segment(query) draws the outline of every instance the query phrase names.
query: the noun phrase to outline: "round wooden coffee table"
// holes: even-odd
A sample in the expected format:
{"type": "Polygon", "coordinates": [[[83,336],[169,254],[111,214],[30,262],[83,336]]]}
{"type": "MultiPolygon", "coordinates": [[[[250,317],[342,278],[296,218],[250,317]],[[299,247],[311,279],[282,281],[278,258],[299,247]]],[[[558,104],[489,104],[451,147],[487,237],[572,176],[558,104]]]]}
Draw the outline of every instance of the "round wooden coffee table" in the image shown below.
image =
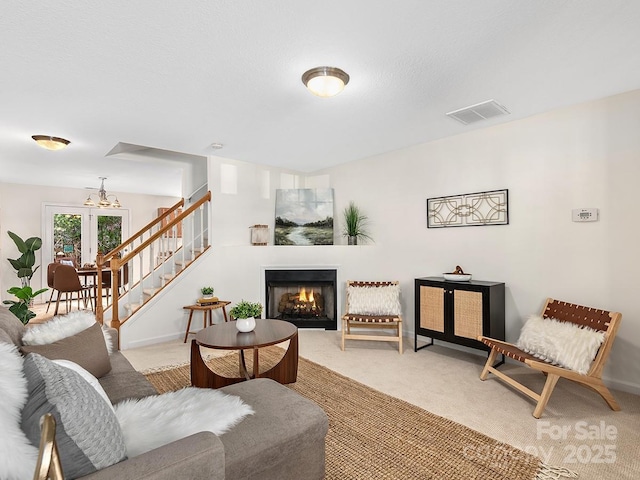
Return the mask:
{"type": "Polygon", "coordinates": [[[237,330],[235,321],[210,326],[198,332],[192,341],[191,350],[191,382],[193,386],[204,388],[218,388],[253,378],[270,378],[284,384],[295,382],[297,378],[298,356],[298,330],[296,326],[286,321],[267,319],[256,319],[256,328],[251,332],[244,333],[237,330]],[[240,377],[224,377],[213,372],[205,363],[201,353],[200,346],[214,349],[229,350],[239,350],[240,377]],[[259,373],[259,359],[258,354],[259,348],[274,345],[289,339],[289,346],[280,362],[266,372],[259,373]],[[247,372],[244,355],[244,350],[253,350],[253,374],[247,372]]]}

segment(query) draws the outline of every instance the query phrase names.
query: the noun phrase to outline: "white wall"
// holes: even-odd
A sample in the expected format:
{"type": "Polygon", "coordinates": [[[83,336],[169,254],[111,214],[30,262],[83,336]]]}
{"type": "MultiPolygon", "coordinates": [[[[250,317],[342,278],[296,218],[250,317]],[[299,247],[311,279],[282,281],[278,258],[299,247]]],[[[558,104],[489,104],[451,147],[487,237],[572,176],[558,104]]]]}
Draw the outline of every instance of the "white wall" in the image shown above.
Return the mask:
{"type": "MultiPolygon", "coordinates": [[[[19,257],[20,253],[6,231],[13,231],[24,239],[34,236],[42,237],[42,203],[58,203],[81,207],[87,196],[87,189],[66,188],[0,183],[0,297],[5,300],[13,297],[5,292],[9,288],[20,284],[12,267],[6,259],[19,257]]],[[[157,216],[157,208],[173,206],[179,199],[174,197],[143,195],[115,192],[108,193],[116,193],[123,207],[129,209],[130,224],[130,233],[133,234],[157,216]]],[[[32,280],[31,285],[35,290],[43,287],[41,269],[46,270],[46,265],[42,266],[41,249],[36,254],[36,263],[40,268],[32,280]]],[[[47,297],[43,301],[48,300],[49,291],[40,297],[47,297]]]]}
{"type": "MultiPolygon", "coordinates": [[[[528,315],[539,312],[547,296],[624,313],[622,323],[604,376],[617,388],[640,392],[640,306],[635,298],[636,275],[640,270],[640,256],[635,249],[640,229],[636,221],[634,196],[640,176],[640,90],[604,99],[346,164],[313,175],[328,175],[335,191],[336,243],[346,243],[339,234],[342,224],[341,211],[352,199],[370,216],[374,245],[351,247],[249,247],[249,224],[268,223],[273,233],[274,199],[260,199],[255,178],[263,167],[243,165],[238,175],[239,195],[214,195],[214,255],[210,256],[211,272],[220,295],[234,301],[244,298],[263,299],[260,275],[263,265],[339,265],[340,279],[396,279],[401,280],[406,333],[414,331],[413,279],[419,277],[440,274],[460,265],[477,279],[506,282],[506,340],[516,341],[522,324],[528,315]],[[500,226],[426,229],[426,198],[473,192],[509,188],[510,225],[500,226]],[[600,208],[600,221],[592,223],[572,223],[570,210],[583,207],[600,208]]],[[[214,167],[210,184],[216,183],[214,167]]]]}
{"type": "MultiPolygon", "coordinates": [[[[605,375],[613,386],[640,393],[640,307],[635,300],[636,277],[640,266],[636,245],[640,229],[636,221],[634,196],[640,175],[640,90],[362,160],[316,173],[308,185],[332,186],[335,190],[335,246],[315,247],[249,246],[249,226],[257,223],[268,224],[273,235],[274,189],[297,182],[295,172],[284,172],[262,166],[213,157],[209,158],[209,182],[213,195],[212,250],[193,275],[187,276],[174,288],[172,309],[149,308],[148,321],[153,323],[155,339],[183,336],[187,317],[180,307],[196,300],[199,286],[212,283],[219,297],[237,303],[241,298],[264,301],[262,273],[265,266],[337,266],[340,275],[339,315],[344,307],[341,298],[346,279],[396,279],[401,281],[406,334],[412,335],[414,316],[413,278],[440,274],[460,265],[477,279],[506,282],[507,341],[515,341],[525,317],[540,310],[547,297],[623,312],[623,320],[605,375]],[[498,189],[509,188],[510,225],[500,226],[426,229],[426,198],[498,189]],[[341,211],[352,199],[371,218],[371,233],[376,243],[349,248],[340,233],[342,225],[341,211]],[[594,223],[572,223],[571,208],[599,207],[601,219],[594,223]],[[223,194],[220,172],[222,164],[234,166],[234,185],[223,194]]],[[[141,332],[130,337],[131,345],[145,342],[141,332]]]]}

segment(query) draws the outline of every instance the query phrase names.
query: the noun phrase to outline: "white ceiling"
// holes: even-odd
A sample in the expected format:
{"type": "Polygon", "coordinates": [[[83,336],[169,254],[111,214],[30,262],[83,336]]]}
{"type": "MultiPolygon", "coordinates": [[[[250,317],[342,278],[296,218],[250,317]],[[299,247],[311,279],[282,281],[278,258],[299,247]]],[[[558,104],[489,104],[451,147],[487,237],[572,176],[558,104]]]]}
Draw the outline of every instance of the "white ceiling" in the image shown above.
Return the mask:
{"type": "Polygon", "coordinates": [[[98,176],[107,176],[106,190],[175,195],[177,168],[168,164],[105,156],[120,142],[201,156],[214,155],[308,172],[569,105],[640,88],[640,0],[596,0],[326,0],[320,3],[296,0],[182,0],[37,1],[3,0],[0,18],[0,181],[78,187],[99,184],[98,176]],[[324,65],[341,67],[352,77],[343,94],[324,100],[308,93],[299,79],[305,70],[324,65]],[[494,98],[512,114],[465,126],[445,116],[446,112],[494,98]],[[34,134],[61,136],[73,142],[67,149],[54,153],[39,148],[29,137],[34,134]],[[225,144],[223,150],[210,149],[213,141],[225,144]]]}

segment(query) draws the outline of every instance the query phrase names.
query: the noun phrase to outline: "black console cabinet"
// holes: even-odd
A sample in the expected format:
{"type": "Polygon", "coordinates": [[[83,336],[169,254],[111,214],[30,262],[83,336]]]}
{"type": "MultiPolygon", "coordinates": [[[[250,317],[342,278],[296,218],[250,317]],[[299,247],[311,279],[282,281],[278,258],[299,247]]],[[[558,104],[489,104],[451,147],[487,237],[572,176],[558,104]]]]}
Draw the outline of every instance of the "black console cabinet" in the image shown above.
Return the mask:
{"type": "Polygon", "coordinates": [[[484,350],[490,349],[476,339],[481,335],[501,340],[505,339],[505,283],[472,280],[467,282],[447,281],[440,277],[415,278],[415,326],[414,351],[433,344],[433,339],[441,340],[484,350]],[[417,342],[418,335],[432,338],[431,343],[418,347],[417,342]]]}

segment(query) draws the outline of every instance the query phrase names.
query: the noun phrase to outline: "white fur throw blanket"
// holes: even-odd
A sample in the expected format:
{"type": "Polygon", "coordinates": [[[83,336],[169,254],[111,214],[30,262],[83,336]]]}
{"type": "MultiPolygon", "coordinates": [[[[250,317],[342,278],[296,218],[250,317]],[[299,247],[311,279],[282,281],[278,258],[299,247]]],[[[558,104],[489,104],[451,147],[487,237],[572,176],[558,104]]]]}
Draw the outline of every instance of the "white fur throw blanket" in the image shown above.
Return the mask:
{"type": "Polygon", "coordinates": [[[520,337],[517,343],[518,348],[543,360],[572,370],[582,374],[588,373],[590,367],[604,339],[604,332],[598,331],[588,327],[582,327],[574,323],[564,322],[551,318],[544,318],[533,314],[526,322],[521,331],[520,337]]]}
{"type": "Polygon", "coordinates": [[[133,457],[174,441],[202,431],[211,431],[219,436],[241,421],[246,415],[253,414],[254,410],[237,396],[225,394],[219,391],[206,388],[187,387],[181,390],[148,397],[138,400],[126,400],[115,405],[115,412],[122,429],[128,457],[133,457]]]}

